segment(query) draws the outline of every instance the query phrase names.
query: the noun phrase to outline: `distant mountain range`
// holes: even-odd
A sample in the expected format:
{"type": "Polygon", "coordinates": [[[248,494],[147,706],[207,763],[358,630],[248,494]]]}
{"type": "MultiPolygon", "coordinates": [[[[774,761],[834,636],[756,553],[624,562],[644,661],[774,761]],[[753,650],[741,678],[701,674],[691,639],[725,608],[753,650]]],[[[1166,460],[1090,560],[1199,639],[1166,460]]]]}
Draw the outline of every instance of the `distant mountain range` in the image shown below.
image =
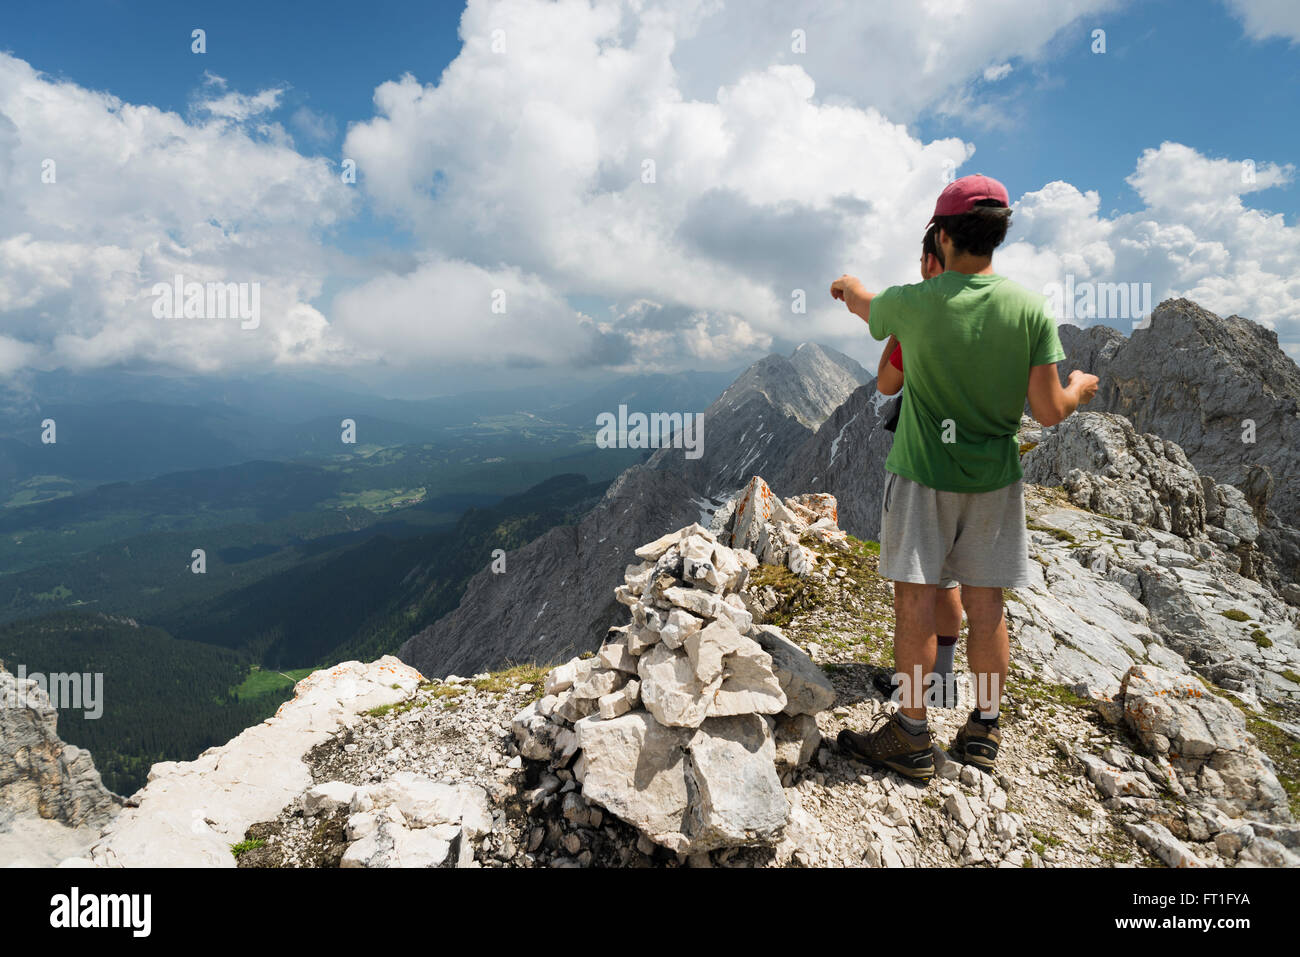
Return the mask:
{"type": "MultiPolygon", "coordinates": [[[[643,466],[634,466],[613,483],[602,501],[574,528],[557,528],[507,558],[504,574],[485,569],[472,578],[458,609],[411,637],[397,653],[403,660],[430,674],[457,671],[472,673],[507,662],[551,661],[596,647],[619,613],[611,593],[621,579],[622,563],[634,548],[668,529],[708,518],[718,495],[735,489],[750,476],[783,465],[791,450],[811,438],[817,425],[870,377],[856,361],[827,347],[805,342],[790,356],[771,355],[750,366],[704,412],[703,456],[688,460],[682,449],[663,447],[643,466]]],[[[664,409],[681,408],[671,401],[664,409]]]]}

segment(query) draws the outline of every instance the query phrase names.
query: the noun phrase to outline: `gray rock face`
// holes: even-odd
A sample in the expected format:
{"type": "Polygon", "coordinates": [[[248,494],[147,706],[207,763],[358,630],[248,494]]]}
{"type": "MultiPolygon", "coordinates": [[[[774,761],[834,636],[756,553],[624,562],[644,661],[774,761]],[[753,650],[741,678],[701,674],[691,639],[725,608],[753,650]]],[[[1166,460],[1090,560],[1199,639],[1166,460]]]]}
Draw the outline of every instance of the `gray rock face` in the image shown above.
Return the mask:
{"type": "Polygon", "coordinates": [[[771,667],[788,701],[783,711],[786,715],[815,714],[830,707],[835,701],[835,691],[825,673],[810,660],[805,652],[787,638],[775,625],[760,625],[752,636],[771,658],[771,667]]]}
{"type": "Polygon", "coordinates": [[[723,393],[714,406],[720,411],[739,398],[754,393],[765,395],[775,409],[799,422],[806,429],[813,432],[842,403],[852,391],[870,379],[866,370],[854,360],[832,349],[813,343],[804,343],[789,357],[770,355],[752,365],[723,393]]]}
{"type": "Polygon", "coordinates": [[[1196,473],[1174,443],[1137,434],[1124,418],[1112,414],[1084,412],[1051,429],[1037,430],[1040,443],[1023,457],[1027,480],[1044,485],[1063,485],[1074,508],[1061,505],[1031,484],[1027,504],[1032,570],[1042,569],[1041,581],[1018,591],[1006,610],[1018,643],[1060,679],[1106,696],[1114,693],[1131,663],[1149,663],[1174,671],[1195,670],[1247,700],[1262,699],[1288,706],[1300,703],[1300,687],[1290,680],[1300,662],[1300,615],[1263,576],[1247,577],[1268,565],[1250,539],[1258,529],[1243,492],[1196,473]]]}
{"type": "Polygon", "coordinates": [[[1202,790],[1218,806],[1234,818],[1253,811],[1269,820],[1288,823],[1291,819],[1286,794],[1266,758],[1256,748],[1240,711],[1223,699],[1208,693],[1199,681],[1148,666],[1134,666],[1126,675],[1119,695],[1124,711],[1124,720],[1154,756],[1170,762],[1188,790],[1202,790]]]}
{"type": "Polygon", "coordinates": [[[835,496],[839,506],[839,527],[856,537],[874,540],[879,538],[885,461],[892,446],[893,434],[883,428],[883,420],[874,408],[875,378],[853,392],[813,434],[807,438],[773,470],[772,486],[784,495],[802,492],[826,492],[835,496]]]}
{"type": "Polygon", "coordinates": [[[105,789],[89,752],[63,742],[56,733],[57,713],[46,694],[32,678],[20,682],[0,664],[0,810],[19,815],[31,815],[73,827],[97,828],[108,822],[122,807],[122,798],[105,789]]]}
{"type": "Polygon", "coordinates": [[[1164,301],[1153,311],[1149,327],[1137,330],[1126,340],[1117,332],[1061,326],[1062,342],[1070,357],[1061,369],[1081,368],[1101,376],[1098,395],[1090,409],[1118,413],[1129,418],[1139,432],[1150,432],[1180,445],[1196,468],[1220,482],[1245,488],[1252,466],[1266,466],[1275,484],[1269,505],[1287,525],[1300,525],[1300,468],[1294,451],[1300,444],[1300,368],[1279,348],[1276,332],[1239,316],[1219,317],[1184,299],[1164,301]],[[1247,419],[1254,423],[1254,441],[1243,441],[1247,419]]]}
{"type": "Polygon", "coordinates": [[[803,388],[800,392],[778,404],[807,427],[814,430],[858,387],[870,380],[871,376],[858,362],[835,350],[813,343],[804,343],[797,348],[789,360],[799,376],[803,388]]]}
{"type": "Polygon", "coordinates": [[[1061,383],[1065,385],[1072,369],[1102,375],[1099,369],[1104,369],[1127,340],[1124,334],[1109,326],[1098,325],[1081,328],[1068,323],[1060,323],[1058,327],[1058,334],[1067,359],[1058,365],[1058,372],[1061,383]]]}
{"type": "Polygon", "coordinates": [[[621,608],[612,596],[629,553],[661,529],[678,527],[700,517],[693,491],[672,471],[634,467],[615,480],[600,503],[576,525],[556,528],[518,550],[507,554],[504,574],[483,569],[470,582],[459,607],[407,641],[397,655],[425,674],[474,673],[500,667],[507,661],[555,661],[599,647],[609,628],[621,618],[621,608]]]}
{"type": "Polygon", "coordinates": [[[1045,486],[1061,485],[1075,504],[1088,510],[1187,538],[1205,536],[1229,553],[1232,570],[1269,586],[1274,591],[1285,596],[1288,581],[1294,581],[1300,550],[1300,531],[1280,523],[1271,511],[1267,526],[1261,523],[1249,496],[1232,485],[1220,484],[1207,475],[1198,474],[1176,443],[1151,435],[1139,435],[1126,418],[1112,413],[1078,412],[1053,429],[1029,429],[1040,442],[1022,458],[1026,481],[1045,486]]]}
{"type": "Polygon", "coordinates": [[[682,449],[661,449],[650,458],[650,467],[677,470],[692,486],[708,496],[734,489],[756,474],[772,474],[784,468],[792,451],[800,446],[870,376],[857,362],[826,347],[808,343],[800,346],[790,358],[772,354],[749,367],[704,414],[704,445],[702,458],[686,460],[682,449]]]}
{"type": "Polygon", "coordinates": [[[1140,435],[1125,418],[1081,410],[1054,428],[1051,441],[1041,442],[1022,458],[1025,482],[1046,486],[1064,486],[1072,501],[1088,510],[1185,536],[1203,533],[1206,523],[1205,493],[1200,478],[1178,446],[1153,435],[1140,435]]]}
{"type": "Polygon", "coordinates": [[[605,721],[592,716],[575,725],[584,760],[582,795],[636,826],[652,840],[677,852],[698,853],[723,847],[770,842],[779,836],[789,811],[775,768],[775,743],[766,721],[757,714],[710,719],[697,729],[661,726],[648,712],[636,711],[605,721]]]}

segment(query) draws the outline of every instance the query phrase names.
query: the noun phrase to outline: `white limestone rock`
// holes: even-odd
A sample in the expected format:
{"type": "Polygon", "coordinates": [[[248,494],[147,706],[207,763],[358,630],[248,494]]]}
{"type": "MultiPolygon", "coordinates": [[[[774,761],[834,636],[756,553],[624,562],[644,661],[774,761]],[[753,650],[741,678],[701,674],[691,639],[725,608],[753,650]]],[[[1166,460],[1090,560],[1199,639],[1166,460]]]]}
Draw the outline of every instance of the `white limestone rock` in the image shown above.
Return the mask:
{"type": "Polygon", "coordinates": [[[675,649],[681,647],[684,640],[703,626],[703,621],[699,618],[680,608],[672,608],[668,614],[666,622],[659,632],[659,639],[670,648],[675,649]]]}
{"type": "Polygon", "coordinates": [[[274,717],[249,728],[222,746],[209,749],[191,762],[162,762],[153,766],[147,785],[133,796],[136,806],[125,808],[103,831],[87,855],[98,866],[235,867],[229,846],[243,840],[250,825],[273,819],[313,784],[304,755],[368,710],[406,700],[424,680],[420,673],[390,655],[366,664],[354,660],[316,671],[296,684],[294,698],[282,705],[274,717]]]}
{"type": "Polygon", "coordinates": [[[771,658],[771,667],[787,700],[783,710],[786,714],[816,714],[832,706],[835,700],[835,691],[828,677],[808,656],[804,651],[791,641],[774,625],[760,625],[752,636],[771,658]]]}
{"type": "Polygon", "coordinates": [[[713,693],[723,683],[721,674],[708,684],[701,684],[696,677],[695,666],[684,651],[671,649],[659,643],[640,659],[639,668],[641,698],[646,708],[660,724],[672,727],[698,727],[706,717],[713,693]]]}
{"type": "Polygon", "coordinates": [[[356,795],[357,787],[340,781],[333,781],[314,785],[302,793],[296,800],[304,815],[313,816],[320,814],[330,814],[342,807],[350,807],[356,795]]]}

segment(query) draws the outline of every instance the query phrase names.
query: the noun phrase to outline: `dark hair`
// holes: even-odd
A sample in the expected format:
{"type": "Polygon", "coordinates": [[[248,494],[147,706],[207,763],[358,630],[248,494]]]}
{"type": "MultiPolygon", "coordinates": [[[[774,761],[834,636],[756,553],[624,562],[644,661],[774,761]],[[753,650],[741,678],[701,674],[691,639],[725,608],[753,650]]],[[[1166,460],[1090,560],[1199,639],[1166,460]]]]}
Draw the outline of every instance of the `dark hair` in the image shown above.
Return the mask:
{"type": "Polygon", "coordinates": [[[942,249],[939,247],[937,237],[938,229],[937,225],[932,224],[927,229],[923,239],[923,244],[922,251],[923,257],[927,255],[932,256],[938,261],[941,266],[945,265],[942,249]]]}
{"type": "Polygon", "coordinates": [[[957,251],[980,257],[990,256],[995,248],[1004,241],[1010,224],[1011,210],[994,200],[979,200],[971,211],[963,214],[936,217],[935,226],[947,233],[957,251]]]}

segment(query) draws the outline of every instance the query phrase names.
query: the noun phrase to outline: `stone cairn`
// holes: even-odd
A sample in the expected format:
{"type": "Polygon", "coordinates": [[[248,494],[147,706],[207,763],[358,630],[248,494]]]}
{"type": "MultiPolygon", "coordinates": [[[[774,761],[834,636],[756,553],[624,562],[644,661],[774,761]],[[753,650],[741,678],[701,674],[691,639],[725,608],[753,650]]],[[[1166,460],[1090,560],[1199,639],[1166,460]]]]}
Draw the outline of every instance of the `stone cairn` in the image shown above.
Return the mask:
{"type": "Polygon", "coordinates": [[[834,690],[822,671],[776,627],[756,623],[740,591],[760,562],[783,565],[800,577],[815,574],[820,554],[803,542],[811,540],[834,550],[849,547],[838,524],[835,498],[821,493],[779,500],[757,476],[716,514],[709,529],[695,523],[640,547],[614,596],[631,610],[629,623],[611,629],[595,657],[573,659],[547,673],[543,697],[518,713],[511,724],[523,757],[548,762],[552,770],[568,769],[585,802],[600,805],[656,843],[683,854],[778,841],[790,815],[781,779],[812,758],[821,741],[814,715],[834,703],[834,690]]]}

